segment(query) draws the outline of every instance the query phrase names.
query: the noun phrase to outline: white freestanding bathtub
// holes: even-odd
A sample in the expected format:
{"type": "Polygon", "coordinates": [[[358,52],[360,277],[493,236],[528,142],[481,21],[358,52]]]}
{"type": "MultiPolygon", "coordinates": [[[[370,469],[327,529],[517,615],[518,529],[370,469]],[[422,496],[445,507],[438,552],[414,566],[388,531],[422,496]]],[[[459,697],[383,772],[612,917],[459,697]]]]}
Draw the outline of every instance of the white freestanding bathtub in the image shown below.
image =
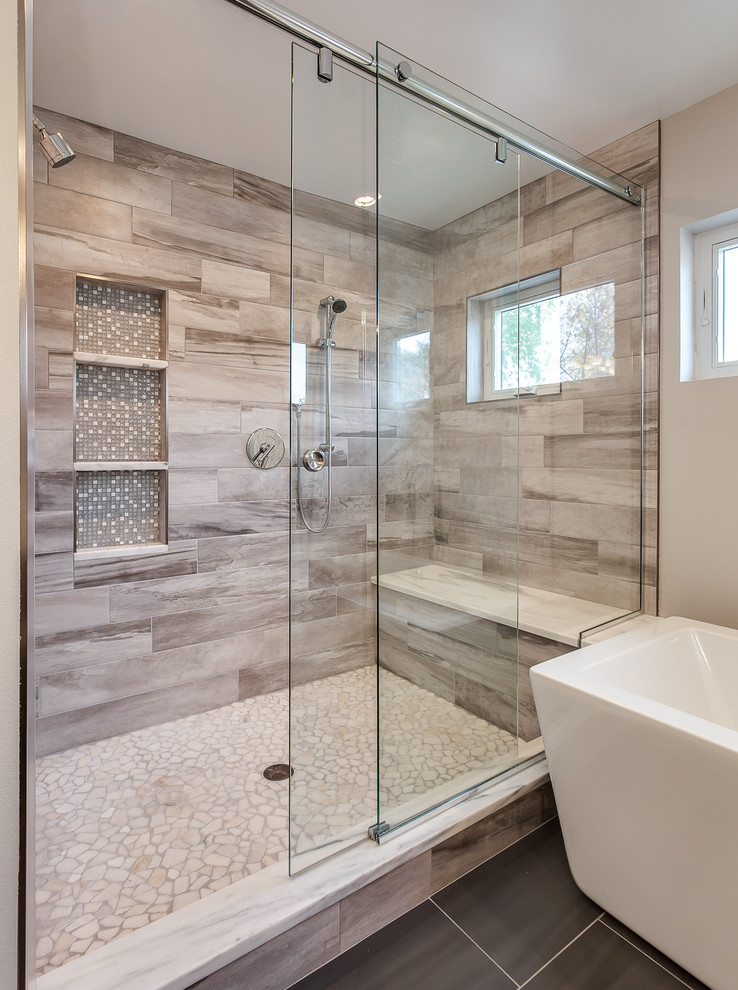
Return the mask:
{"type": "Polygon", "coordinates": [[[532,667],[531,679],[567,852],[574,879],[587,895],[714,990],[735,990],[738,986],[738,631],[680,618],[669,618],[532,667]]]}

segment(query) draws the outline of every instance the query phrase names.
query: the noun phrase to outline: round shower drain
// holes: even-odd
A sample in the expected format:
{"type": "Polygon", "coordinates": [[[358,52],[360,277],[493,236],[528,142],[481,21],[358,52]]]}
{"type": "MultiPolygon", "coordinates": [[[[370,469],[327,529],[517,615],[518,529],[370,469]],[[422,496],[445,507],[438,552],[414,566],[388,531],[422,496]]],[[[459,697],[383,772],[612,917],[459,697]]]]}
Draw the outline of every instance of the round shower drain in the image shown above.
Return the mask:
{"type": "Polygon", "coordinates": [[[294,768],[289,767],[287,764],[278,763],[269,766],[263,770],[263,775],[267,780],[274,781],[281,781],[285,780],[290,776],[294,774],[294,768]]]}

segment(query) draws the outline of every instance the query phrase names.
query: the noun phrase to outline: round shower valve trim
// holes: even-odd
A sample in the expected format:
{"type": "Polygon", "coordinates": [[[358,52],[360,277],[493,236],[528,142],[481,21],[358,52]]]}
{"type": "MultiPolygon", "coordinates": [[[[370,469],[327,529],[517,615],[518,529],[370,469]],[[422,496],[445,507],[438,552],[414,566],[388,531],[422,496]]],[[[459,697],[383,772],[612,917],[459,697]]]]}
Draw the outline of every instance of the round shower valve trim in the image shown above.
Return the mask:
{"type": "Polygon", "coordinates": [[[246,453],[251,463],[259,469],[268,469],[276,467],[282,461],[285,451],[285,445],[280,433],[270,428],[259,428],[249,436],[246,446],[246,453]]]}

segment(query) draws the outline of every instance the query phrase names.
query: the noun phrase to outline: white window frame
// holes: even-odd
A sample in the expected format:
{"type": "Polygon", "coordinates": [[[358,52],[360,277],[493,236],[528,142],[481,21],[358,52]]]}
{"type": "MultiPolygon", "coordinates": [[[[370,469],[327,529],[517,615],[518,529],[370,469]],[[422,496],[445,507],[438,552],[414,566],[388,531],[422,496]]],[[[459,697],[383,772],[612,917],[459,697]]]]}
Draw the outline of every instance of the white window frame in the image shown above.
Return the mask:
{"type": "Polygon", "coordinates": [[[614,279],[609,279],[561,293],[561,269],[551,271],[467,298],[467,402],[487,401],[528,396],[556,394],[562,392],[562,384],[614,376],[614,369],[606,375],[586,375],[582,378],[562,378],[561,367],[552,381],[500,389],[501,372],[498,367],[501,348],[501,325],[500,314],[550,299],[561,299],[574,294],[608,286],[616,287],[614,279]]]}
{"type": "Polygon", "coordinates": [[[561,293],[560,269],[557,269],[496,290],[485,295],[494,304],[488,308],[491,332],[483,337],[485,350],[492,348],[489,364],[485,353],[485,371],[489,365],[492,376],[491,393],[498,397],[506,397],[533,394],[546,394],[560,391],[560,382],[540,382],[533,386],[516,387],[504,389],[500,387],[501,375],[498,358],[501,351],[501,328],[498,324],[497,315],[507,311],[520,308],[531,303],[559,297],[561,293]]]}
{"type": "Polygon", "coordinates": [[[738,360],[725,362],[718,361],[720,297],[719,254],[722,249],[738,244],[738,222],[714,227],[694,235],[694,336],[695,378],[700,379],[734,376],[738,375],[738,360]]]}
{"type": "Polygon", "coordinates": [[[499,312],[520,307],[529,303],[561,296],[561,283],[560,268],[468,298],[467,303],[467,401],[486,401],[513,398],[520,396],[551,394],[561,392],[561,382],[543,383],[529,387],[499,388],[500,375],[497,358],[501,344],[496,317],[499,312]]]}

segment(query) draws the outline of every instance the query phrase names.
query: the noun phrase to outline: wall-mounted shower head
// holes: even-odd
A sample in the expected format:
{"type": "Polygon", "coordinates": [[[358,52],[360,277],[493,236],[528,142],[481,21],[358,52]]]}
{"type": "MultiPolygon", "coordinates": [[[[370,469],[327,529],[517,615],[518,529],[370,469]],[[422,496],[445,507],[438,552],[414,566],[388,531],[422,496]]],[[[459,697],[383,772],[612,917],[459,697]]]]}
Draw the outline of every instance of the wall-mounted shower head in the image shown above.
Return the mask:
{"type": "Polygon", "coordinates": [[[38,117],[34,113],[33,118],[34,127],[38,130],[41,137],[39,144],[41,150],[48,163],[54,168],[60,167],[74,160],[76,156],[73,150],[59,132],[50,134],[38,117]]]}

